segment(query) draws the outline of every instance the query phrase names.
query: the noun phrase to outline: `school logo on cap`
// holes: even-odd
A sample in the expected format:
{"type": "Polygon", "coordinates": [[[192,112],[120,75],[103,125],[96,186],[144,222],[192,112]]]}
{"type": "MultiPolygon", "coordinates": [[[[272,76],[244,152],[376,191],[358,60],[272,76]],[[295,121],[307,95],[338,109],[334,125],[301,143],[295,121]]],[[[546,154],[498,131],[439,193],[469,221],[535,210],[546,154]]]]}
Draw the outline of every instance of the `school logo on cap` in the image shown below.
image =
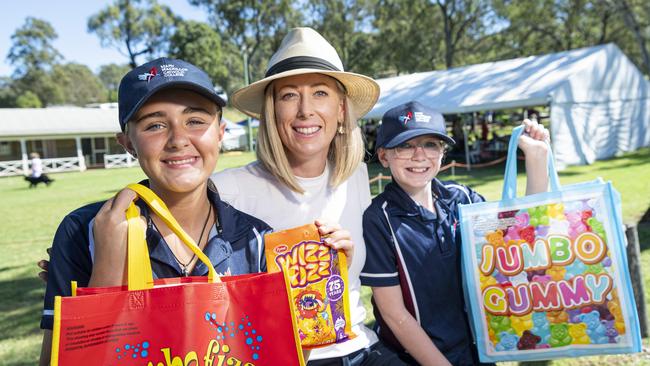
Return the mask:
{"type": "Polygon", "coordinates": [[[138,75],[138,79],[140,80],[149,82],[152,78],[158,75],[158,73],[156,67],[154,66],[148,72],[141,74],[138,75]]]}
{"type": "Polygon", "coordinates": [[[430,122],[432,116],[426,114],[422,112],[415,112],[415,122],[419,122],[426,123],[430,122]]]}
{"type": "Polygon", "coordinates": [[[402,115],[398,117],[399,121],[403,123],[405,125],[412,119],[413,115],[414,114],[410,111],[403,115],[402,115]]]}
{"type": "Polygon", "coordinates": [[[162,76],[167,77],[184,77],[189,68],[184,67],[182,67],[172,64],[164,64],[160,66],[162,76]]]}

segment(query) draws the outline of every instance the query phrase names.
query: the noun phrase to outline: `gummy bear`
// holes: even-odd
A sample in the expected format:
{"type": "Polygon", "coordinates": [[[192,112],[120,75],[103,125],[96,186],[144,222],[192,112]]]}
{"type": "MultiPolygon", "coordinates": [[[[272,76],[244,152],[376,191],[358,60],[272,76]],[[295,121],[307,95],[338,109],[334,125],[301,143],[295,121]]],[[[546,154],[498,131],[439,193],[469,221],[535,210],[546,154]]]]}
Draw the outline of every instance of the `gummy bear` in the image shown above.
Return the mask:
{"type": "Polygon", "coordinates": [[[541,284],[547,284],[552,279],[550,275],[546,275],[546,274],[544,275],[534,275],[531,282],[537,282],[541,284]]]}
{"type": "Polygon", "coordinates": [[[539,225],[543,225],[545,226],[549,225],[549,219],[547,211],[547,206],[541,205],[543,206],[532,207],[528,209],[529,217],[529,225],[534,227],[539,225]]]}
{"type": "Polygon", "coordinates": [[[614,320],[614,317],[610,311],[606,304],[600,304],[594,306],[597,311],[599,312],[601,320],[605,320],[609,321],[614,320]]]}
{"type": "Polygon", "coordinates": [[[552,266],[546,270],[546,274],[550,276],[554,281],[558,281],[563,280],[566,273],[566,269],[562,266],[552,266]]]}
{"type": "Polygon", "coordinates": [[[569,334],[571,335],[573,344],[591,344],[591,341],[589,337],[586,332],[587,326],[583,323],[576,324],[569,324],[568,327],[569,334]]]}
{"type": "Polygon", "coordinates": [[[565,218],[564,213],[564,206],[561,202],[556,204],[550,204],[549,203],[547,212],[549,217],[561,220],[565,218]]]}
{"type": "Polygon", "coordinates": [[[547,319],[546,314],[542,312],[535,312],[532,316],[534,326],[531,332],[541,337],[543,343],[548,343],[548,339],[550,336],[550,330],[549,323],[547,319]]]}
{"type": "Polygon", "coordinates": [[[503,332],[507,332],[514,333],[511,327],[511,323],[509,318],[505,316],[499,316],[493,315],[495,316],[489,316],[489,324],[490,328],[494,330],[499,335],[503,332]]]}
{"type": "Polygon", "coordinates": [[[605,335],[608,337],[609,343],[617,343],[617,338],[619,334],[615,327],[607,327],[606,330],[605,335]]]}
{"type": "Polygon", "coordinates": [[[496,347],[496,351],[502,351],[513,350],[517,349],[517,345],[519,338],[517,335],[506,332],[500,332],[500,339],[499,343],[497,343],[496,347]]]}
{"type": "Polygon", "coordinates": [[[569,314],[566,312],[562,310],[557,310],[555,311],[548,311],[547,313],[547,317],[550,322],[555,324],[566,323],[569,321],[569,314]]]}
{"type": "Polygon", "coordinates": [[[609,342],[609,338],[605,335],[606,329],[602,323],[600,319],[600,315],[598,311],[595,310],[589,313],[579,315],[579,319],[588,327],[586,331],[590,338],[593,344],[604,344],[609,342]]]}
{"type": "Polygon", "coordinates": [[[486,235],[486,240],[491,244],[496,247],[497,246],[505,246],[505,242],[503,238],[503,231],[501,230],[498,230],[491,232],[486,235]]]}
{"type": "Polygon", "coordinates": [[[480,276],[480,284],[481,290],[482,290],[491,285],[493,285],[497,283],[496,279],[494,277],[490,276],[486,276],[481,273],[480,276]]]}
{"type": "Polygon", "coordinates": [[[529,330],[533,328],[532,314],[529,313],[525,315],[519,316],[514,316],[514,315],[510,317],[511,326],[515,331],[518,336],[522,336],[522,335],[525,330],[529,330]]]}
{"type": "Polygon", "coordinates": [[[606,237],[604,229],[603,224],[595,218],[591,217],[592,218],[587,219],[587,223],[591,228],[593,232],[600,236],[602,240],[606,243],[606,237]]]}
{"type": "Polygon", "coordinates": [[[533,245],[535,240],[535,230],[533,226],[528,226],[519,230],[519,234],[520,238],[524,240],[530,244],[533,245]]]}
{"type": "Polygon", "coordinates": [[[626,329],[623,317],[622,310],[619,303],[615,292],[614,291],[613,299],[607,302],[607,306],[610,311],[610,313],[614,316],[615,320],[615,327],[619,334],[624,334],[626,329]]]}
{"type": "Polygon", "coordinates": [[[528,330],[525,330],[517,343],[517,348],[521,350],[536,349],[537,344],[541,342],[541,337],[535,334],[528,330]]]}
{"type": "Polygon", "coordinates": [[[587,268],[585,264],[580,260],[579,259],[575,259],[572,263],[566,266],[565,267],[567,272],[566,273],[567,278],[569,279],[581,274],[585,273],[584,272],[587,268]]]}
{"type": "Polygon", "coordinates": [[[600,263],[595,263],[597,264],[587,265],[587,267],[584,273],[600,274],[605,273],[605,270],[602,264],[600,263]]]}
{"type": "Polygon", "coordinates": [[[572,337],[569,333],[567,324],[550,324],[550,331],[551,335],[548,342],[551,347],[560,347],[569,345],[572,341],[572,337]]]}

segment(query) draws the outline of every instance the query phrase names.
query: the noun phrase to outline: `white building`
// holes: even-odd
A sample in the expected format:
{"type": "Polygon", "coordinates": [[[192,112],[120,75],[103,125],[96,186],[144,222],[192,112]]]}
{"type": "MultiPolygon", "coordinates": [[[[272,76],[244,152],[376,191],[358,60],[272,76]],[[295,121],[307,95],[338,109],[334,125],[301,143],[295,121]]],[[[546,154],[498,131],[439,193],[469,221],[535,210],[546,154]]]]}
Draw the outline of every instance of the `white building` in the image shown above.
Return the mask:
{"type": "Polygon", "coordinates": [[[43,160],[45,172],[84,170],[89,166],[104,166],[104,154],[123,154],[124,150],[115,139],[115,134],[120,131],[117,108],[85,108],[64,106],[66,107],[36,108],[10,108],[0,109],[0,176],[28,174],[29,170],[28,153],[37,151],[43,160]]]}

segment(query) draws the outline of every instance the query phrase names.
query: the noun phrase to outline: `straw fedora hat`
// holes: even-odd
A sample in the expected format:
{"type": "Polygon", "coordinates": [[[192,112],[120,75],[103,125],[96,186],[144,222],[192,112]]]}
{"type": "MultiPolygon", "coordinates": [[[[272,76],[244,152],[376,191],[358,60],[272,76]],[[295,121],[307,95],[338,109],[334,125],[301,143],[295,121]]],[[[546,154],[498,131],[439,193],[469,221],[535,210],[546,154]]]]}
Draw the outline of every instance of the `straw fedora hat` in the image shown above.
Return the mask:
{"type": "Polygon", "coordinates": [[[342,63],[334,47],[316,31],[308,27],[292,28],[284,38],[278,50],[271,58],[264,78],[234,92],[231,98],[234,107],[251,116],[259,119],[264,101],[264,96],[267,86],[274,80],[290,76],[311,73],[317,73],[327,75],[336,79],[345,87],[347,96],[352,104],[351,108],[355,117],[359,118],[366,114],[375,104],[379,95],[379,86],[372,78],[359,74],[344,71],[342,63]]]}

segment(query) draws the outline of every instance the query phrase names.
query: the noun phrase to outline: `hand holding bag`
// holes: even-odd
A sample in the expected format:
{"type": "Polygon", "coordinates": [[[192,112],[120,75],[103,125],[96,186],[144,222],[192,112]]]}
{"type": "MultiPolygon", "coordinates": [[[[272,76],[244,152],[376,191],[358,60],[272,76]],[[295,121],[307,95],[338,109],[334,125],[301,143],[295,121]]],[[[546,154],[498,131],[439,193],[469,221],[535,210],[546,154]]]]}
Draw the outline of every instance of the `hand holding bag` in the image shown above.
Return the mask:
{"type": "Polygon", "coordinates": [[[619,196],[610,183],[599,180],[566,186],[560,185],[551,154],[548,161],[551,191],[516,198],[516,158],[517,142],[523,127],[513,129],[507,160],[502,200],[460,206],[462,238],[462,261],[466,299],[469,306],[471,323],[481,362],[541,360],[589,355],[639,352],[641,348],[639,325],[627,263],[619,196]]]}
{"type": "Polygon", "coordinates": [[[272,274],[260,273],[219,278],[209,260],[177,223],[163,202],[145,186],[129,185],[147,204],[198,257],[209,269],[208,277],[190,277],[153,280],[143,226],[137,208],[132,204],[126,212],[128,223],[128,286],[74,289],[71,297],[56,296],[51,365],[131,365],[152,366],[293,365],[304,365],[289,298],[288,289],[282,272],[272,274]]]}

